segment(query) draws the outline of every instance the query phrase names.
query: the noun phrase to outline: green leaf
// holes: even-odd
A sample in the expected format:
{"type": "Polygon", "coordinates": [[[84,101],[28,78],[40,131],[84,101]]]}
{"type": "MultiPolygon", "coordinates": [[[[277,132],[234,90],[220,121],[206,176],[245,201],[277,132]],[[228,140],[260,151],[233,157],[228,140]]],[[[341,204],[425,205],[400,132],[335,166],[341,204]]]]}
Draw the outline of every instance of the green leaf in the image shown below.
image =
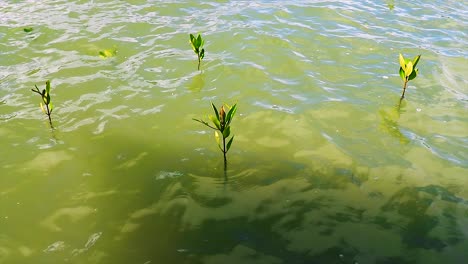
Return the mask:
{"type": "Polygon", "coordinates": [[[221,127],[220,122],[216,117],[211,115],[210,117],[209,115],[209,118],[213,123],[217,129],[221,130],[221,127]]]}
{"type": "Polygon", "coordinates": [[[40,103],[40,106],[44,114],[46,114],[45,107],[44,109],[43,103],[40,103]]]}
{"type": "Polygon", "coordinates": [[[50,102],[49,107],[50,112],[51,114],[54,108],[54,105],[51,103],[50,102]]]}
{"type": "Polygon", "coordinates": [[[198,56],[199,54],[199,45],[197,43],[197,38],[195,38],[193,34],[190,34],[190,42],[193,50],[198,56]]]}
{"type": "Polygon", "coordinates": [[[400,52],[399,57],[399,59],[400,67],[404,69],[402,70],[405,70],[406,66],[405,60],[402,54],[400,52]]]}
{"type": "Polygon", "coordinates": [[[190,42],[192,43],[190,43],[193,51],[197,54],[198,54],[198,50],[195,46],[194,43],[190,42]]]}
{"type": "Polygon", "coordinates": [[[403,81],[405,81],[406,78],[405,73],[403,69],[403,68],[400,67],[399,74],[403,81]]]}
{"type": "Polygon", "coordinates": [[[214,131],[215,137],[215,139],[219,147],[221,145],[221,141],[220,137],[218,133],[218,131],[214,131]]]}
{"type": "Polygon", "coordinates": [[[408,78],[408,80],[412,80],[417,77],[418,71],[418,69],[417,69],[413,70],[413,71],[408,78]]]}
{"type": "Polygon", "coordinates": [[[234,138],[234,137],[235,136],[231,137],[232,138],[228,141],[227,146],[227,150],[228,152],[230,148],[234,138]]]}
{"type": "Polygon", "coordinates": [[[211,104],[213,109],[215,113],[216,119],[219,120],[219,116],[218,111],[216,107],[212,102],[211,104]]]}
{"type": "Polygon", "coordinates": [[[226,118],[227,122],[226,122],[228,126],[231,122],[231,121],[235,114],[237,109],[237,104],[234,104],[230,109],[228,113],[226,118]]]}
{"type": "Polygon", "coordinates": [[[197,37],[196,44],[197,48],[200,48],[202,43],[202,38],[200,34],[199,33],[197,37]]]}
{"type": "Polygon", "coordinates": [[[406,77],[410,76],[413,71],[413,63],[410,61],[409,61],[406,66],[405,73],[406,77]]]}
{"type": "Polygon", "coordinates": [[[32,27],[28,27],[23,29],[24,31],[24,32],[28,33],[33,31],[33,28],[32,27]]]}
{"type": "Polygon", "coordinates": [[[101,58],[109,58],[115,56],[117,53],[117,49],[115,48],[111,49],[107,49],[99,51],[99,54],[101,58]]]}
{"type": "Polygon", "coordinates": [[[190,42],[193,46],[195,43],[195,38],[193,34],[190,34],[190,42]]]}
{"type": "Polygon", "coordinates": [[[206,50],[202,49],[200,55],[200,59],[203,59],[204,57],[205,51],[206,50]]]}
{"type": "Polygon", "coordinates": [[[50,84],[50,80],[47,80],[46,83],[46,94],[47,96],[50,92],[50,86],[51,88],[50,84]]]}
{"type": "Polygon", "coordinates": [[[413,68],[416,68],[417,64],[418,63],[421,56],[422,55],[417,55],[413,60],[413,68]]]}
{"type": "Polygon", "coordinates": [[[230,126],[229,126],[225,127],[225,128],[223,132],[223,138],[228,138],[230,135],[230,126]]]}

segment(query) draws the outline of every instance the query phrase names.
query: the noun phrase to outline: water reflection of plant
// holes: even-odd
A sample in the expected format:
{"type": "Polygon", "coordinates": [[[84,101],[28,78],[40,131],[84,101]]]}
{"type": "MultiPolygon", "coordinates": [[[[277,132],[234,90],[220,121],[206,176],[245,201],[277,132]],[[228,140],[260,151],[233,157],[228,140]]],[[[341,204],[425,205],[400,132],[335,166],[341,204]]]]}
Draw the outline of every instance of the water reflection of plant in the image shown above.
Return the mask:
{"type": "Polygon", "coordinates": [[[210,128],[215,130],[215,138],[219,147],[223,154],[224,159],[224,163],[225,169],[227,164],[227,160],[226,155],[230,148],[232,144],[234,137],[233,136],[226,142],[231,133],[230,125],[233,118],[237,109],[237,103],[230,107],[226,105],[227,110],[223,104],[218,112],[216,107],[212,102],[212,107],[215,115],[210,115],[209,118],[212,122],[214,126],[210,125],[208,122],[198,119],[192,119],[203,124],[210,128]],[[227,115],[225,111],[228,110],[227,115]],[[220,141],[222,136],[222,142],[220,141]]]}
{"type": "Polygon", "coordinates": [[[404,112],[404,103],[403,105],[400,98],[400,100],[398,104],[387,111],[383,109],[379,111],[379,114],[382,120],[381,125],[382,128],[386,131],[392,136],[399,139],[401,144],[405,144],[409,143],[409,139],[401,132],[399,128],[398,121],[402,112],[404,112]]]}
{"type": "Polygon", "coordinates": [[[196,38],[195,38],[193,34],[190,34],[190,43],[194,52],[197,54],[198,60],[198,70],[200,70],[200,67],[201,61],[204,57],[205,51],[203,47],[204,43],[204,39],[202,38],[200,34],[198,34],[196,38]]]}
{"type": "Polygon", "coordinates": [[[408,59],[405,59],[401,53],[399,56],[399,61],[400,65],[399,74],[403,81],[404,81],[403,90],[401,97],[401,101],[404,97],[407,86],[407,83],[417,77],[418,71],[416,67],[418,63],[421,56],[422,55],[417,55],[412,61],[408,59]]]}
{"type": "Polygon", "coordinates": [[[200,73],[196,75],[192,78],[192,81],[189,87],[190,90],[195,92],[199,92],[205,85],[204,74],[202,73],[200,73]]]}
{"type": "Polygon", "coordinates": [[[50,90],[50,80],[46,80],[46,88],[41,91],[39,89],[36,84],[34,89],[30,89],[34,92],[40,95],[41,95],[42,101],[40,104],[40,106],[42,110],[48,117],[50,125],[52,128],[51,114],[53,110],[53,104],[51,103],[50,90]]]}

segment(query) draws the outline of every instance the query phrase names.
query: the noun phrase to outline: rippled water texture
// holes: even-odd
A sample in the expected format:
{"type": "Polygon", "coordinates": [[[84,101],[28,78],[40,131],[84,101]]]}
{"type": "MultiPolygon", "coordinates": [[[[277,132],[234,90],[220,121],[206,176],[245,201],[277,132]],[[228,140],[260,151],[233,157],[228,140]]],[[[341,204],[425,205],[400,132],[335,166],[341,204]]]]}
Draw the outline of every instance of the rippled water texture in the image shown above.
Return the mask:
{"type": "Polygon", "coordinates": [[[468,258],[468,71],[467,6],[465,1],[136,1],[0,1],[0,263],[210,263],[465,263],[468,258]],[[210,130],[193,120],[211,114],[210,104],[238,103],[238,111],[231,126],[235,139],[228,156],[228,168],[224,174],[222,157],[210,130]],[[410,82],[403,103],[398,107],[403,82],[398,75],[398,53],[411,58],[420,53],[419,76],[410,82]],[[30,91],[37,84],[41,90],[48,79],[52,81],[53,131],[39,108],[40,97],[30,91]],[[196,57],[188,42],[188,34],[200,32],[206,40],[206,56],[198,73],[196,57]],[[116,51],[116,56],[100,57],[105,50],[116,51]]]}

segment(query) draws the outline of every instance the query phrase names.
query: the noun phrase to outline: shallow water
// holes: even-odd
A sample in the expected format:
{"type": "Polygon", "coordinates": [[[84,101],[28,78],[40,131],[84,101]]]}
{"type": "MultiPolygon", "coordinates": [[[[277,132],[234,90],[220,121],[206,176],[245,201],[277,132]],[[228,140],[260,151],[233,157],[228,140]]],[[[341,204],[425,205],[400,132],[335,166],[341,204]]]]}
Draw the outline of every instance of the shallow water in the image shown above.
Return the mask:
{"type": "Polygon", "coordinates": [[[466,34],[468,15],[464,1],[422,1],[404,2],[388,1],[130,1],[10,1],[0,3],[0,202],[0,263],[431,263],[463,263],[468,257],[468,96],[467,72],[468,42],[466,34]],[[238,103],[238,111],[231,128],[236,137],[228,156],[228,169],[224,174],[222,158],[210,130],[191,119],[211,115],[210,103],[238,103]],[[418,78],[410,82],[403,104],[398,108],[402,84],[398,74],[398,53],[411,57],[422,53],[418,78]],[[36,84],[42,89],[47,79],[52,81],[53,131],[38,106],[40,98],[29,90],[36,84]],[[198,73],[196,58],[188,42],[188,34],[201,32],[206,40],[206,56],[198,73]],[[116,56],[101,59],[99,51],[116,48],[116,56]]]}

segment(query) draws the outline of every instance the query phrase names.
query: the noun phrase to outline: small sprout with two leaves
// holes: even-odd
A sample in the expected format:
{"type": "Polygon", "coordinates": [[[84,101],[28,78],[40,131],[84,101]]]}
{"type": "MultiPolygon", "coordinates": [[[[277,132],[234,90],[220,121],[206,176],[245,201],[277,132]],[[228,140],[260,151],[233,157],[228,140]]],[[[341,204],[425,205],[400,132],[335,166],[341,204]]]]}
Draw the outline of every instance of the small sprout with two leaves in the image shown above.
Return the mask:
{"type": "Polygon", "coordinates": [[[117,54],[117,49],[118,48],[114,47],[110,49],[107,49],[99,51],[99,56],[104,59],[116,56],[117,54]]]}
{"type": "Polygon", "coordinates": [[[237,103],[230,107],[226,105],[222,105],[219,111],[213,103],[211,103],[213,110],[215,115],[208,116],[211,121],[212,121],[213,125],[211,125],[207,122],[202,120],[196,119],[192,119],[201,123],[214,130],[215,130],[215,138],[217,142],[219,149],[223,152],[224,163],[226,169],[227,162],[226,155],[230,148],[233,142],[234,136],[228,139],[231,133],[231,129],[230,125],[233,118],[236,112],[237,108],[237,103]]]}
{"type": "Polygon", "coordinates": [[[399,73],[399,74],[402,79],[404,82],[403,90],[401,98],[402,100],[404,97],[407,86],[407,83],[417,77],[418,72],[418,68],[416,68],[417,65],[421,56],[422,55],[417,55],[413,60],[407,59],[406,60],[400,52],[399,59],[400,66],[399,73]]]}
{"type": "Polygon", "coordinates": [[[30,89],[34,92],[40,95],[42,99],[42,101],[40,104],[40,106],[44,114],[48,115],[49,122],[52,128],[51,114],[54,108],[52,102],[51,104],[50,89],[50,82],[48,79],[46,82],[46,88],[41,91],[39,89],[36,84],[34,89],[30,89]]]}
{"type": "Polygon", "coordinates": [[[190,43],[194,52],[197,54],[198,58],[198,70],[200,70],[200,65],[201,61],[204,57],[205,53],[205,51],[203,47],[205,42],[203,38],[202,38],[200,34],[196,35],[198,36],[196,37],[192,34],[190,34],[190,43]]]}

